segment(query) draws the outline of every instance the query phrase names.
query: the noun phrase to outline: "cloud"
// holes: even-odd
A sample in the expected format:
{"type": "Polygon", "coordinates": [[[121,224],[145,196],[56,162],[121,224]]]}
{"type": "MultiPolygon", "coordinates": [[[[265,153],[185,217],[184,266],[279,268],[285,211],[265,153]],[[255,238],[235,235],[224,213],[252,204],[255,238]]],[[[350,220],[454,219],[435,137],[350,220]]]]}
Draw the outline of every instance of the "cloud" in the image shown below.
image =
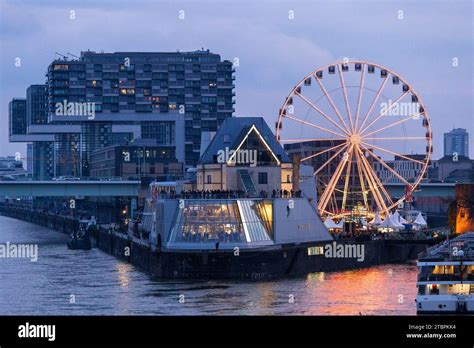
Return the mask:
{"type": "MultiPolygon", "coordinates": [[[[464,124],[474,134],[474,126],[465,124],[466,116],[472,117],[472,2],[459,0],[455,5],[443,2],[405,1],[258,1],[181,1],[68,1],[50,0],[41,2],[29,0],[25,1],[4,1],[0,2],[2,46],[1,66],[0,123],[7,125],[7,104],[12,97],[24,96],[28,84],[44,82],[44,73],[56,52],[79,55],[81,51],[89,49],[99,51],[182,51],[208,48],[229,60],[239,59],[240,66],[236,68],[236,112],[264,116],[272,127],[279,108],[292,87],[308,73],[316,68],[346,56],[375,61],[394,69],[409,80],[423,97],[432,116],[437,150],[441,149],[442,133],[449,130],[454,122],[458,125],[464,124]],[[15,57],[22,57],[23,67],[17,70],[12,63],[15,57]],[[456,55],[461,64],[454,70],[451,61],[456,55]],[[70,20],[70,10],[75,10],[76,19],[70,20]],[[399,10],[403,11],[404,19],[398,19],[399,10]],[[179,18],[181,9],[185,15],[184,21],[179,18]],[[289,18],[289,10],[294,11],[294,19],[289,18]]],[[[0,155],[10,153],[14,145],[8,144],[3,126],[0,155]]],[[[474,140],[471,144],[471,153],[474,153],[474,140]]],[[[435,150],[435,158],[442,152],[435,150]]]]}

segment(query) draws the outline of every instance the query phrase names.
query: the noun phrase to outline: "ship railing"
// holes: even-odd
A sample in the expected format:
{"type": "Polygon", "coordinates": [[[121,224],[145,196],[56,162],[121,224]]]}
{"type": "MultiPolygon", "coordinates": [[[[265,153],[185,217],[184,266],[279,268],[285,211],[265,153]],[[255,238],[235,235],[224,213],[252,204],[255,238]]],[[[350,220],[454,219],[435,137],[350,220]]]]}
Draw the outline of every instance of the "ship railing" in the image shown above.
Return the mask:
{"type": "Polygon", "coordinates": [[[460,281],[461,279],[460,275],[456,274],[432,274],[426,275],[420,274],[418,277],[418,281],[460,281]]]}

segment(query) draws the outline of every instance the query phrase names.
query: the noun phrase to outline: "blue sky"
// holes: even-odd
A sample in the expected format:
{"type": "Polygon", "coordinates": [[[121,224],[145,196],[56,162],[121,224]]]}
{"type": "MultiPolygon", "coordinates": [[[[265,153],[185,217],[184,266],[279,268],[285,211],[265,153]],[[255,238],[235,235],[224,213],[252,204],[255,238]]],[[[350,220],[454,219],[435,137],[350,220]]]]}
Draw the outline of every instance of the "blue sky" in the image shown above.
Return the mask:
{"type": "Polygon", "coordinates": [[[46,69],[56,52],[77,54],[88,49],[107,52],[120,51],[185,51],[205,48],[220,54],[225,59],[239,58],[240,65],[236,69],[236,115],[262,115],[272,128],[278,114],[278,110],[292,87],[311,71],[318,67],[346,57],[377,62],[398,72],[407,79],[423,98],[433,123],[434,143],[434,159],[442,155],[442,134],[454,126],[466,128],[471,133],[470,152],[474,158],[473,85],[473,8],[471,0],[441,1],[232,1],[47,1],[14,1],[0,0],[0,23],[1,43],[0,70],[0,157],[18,151],[24,153],[25,145],[8,143],[8,102],[14,97],[24,97],[29,84],[44,82],[46,69]],[[21,57],[21,67],[15,67],[15,57],[21,57]],[[451,60],[458,57],[459,65],[454,68],[451,60]],[[180,10],[184,10],[185,20],[179,19],[180,10]],[[70,10],[75,11],[76,19],[70,19],[70,10]],[[293,11],[295,18],[289,19],[289,11],[293,11]],[[399,11],[403,11],[403,19],[399,19],[399,11]]]}

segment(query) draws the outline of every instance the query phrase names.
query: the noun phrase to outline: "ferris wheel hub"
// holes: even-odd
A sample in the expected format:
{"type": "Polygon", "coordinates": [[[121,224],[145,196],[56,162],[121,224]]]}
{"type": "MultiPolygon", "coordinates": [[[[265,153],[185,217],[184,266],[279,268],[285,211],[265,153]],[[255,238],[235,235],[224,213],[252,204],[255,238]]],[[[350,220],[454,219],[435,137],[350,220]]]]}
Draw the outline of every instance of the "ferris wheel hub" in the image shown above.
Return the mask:
{"type": "Polygon", "coordinates": [[[352,134],[349,138],[350,143],[353,145],[357,145],[361,143],[362,138],[360,134],[356,133],[354,134],[352,134]]]}

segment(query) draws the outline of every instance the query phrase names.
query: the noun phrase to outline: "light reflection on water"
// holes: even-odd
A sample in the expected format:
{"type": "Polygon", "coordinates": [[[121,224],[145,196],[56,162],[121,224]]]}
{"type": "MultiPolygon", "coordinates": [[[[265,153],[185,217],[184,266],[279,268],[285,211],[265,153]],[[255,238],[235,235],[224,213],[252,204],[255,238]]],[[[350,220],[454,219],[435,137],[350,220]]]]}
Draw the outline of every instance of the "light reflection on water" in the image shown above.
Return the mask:
{"type": "Polygon", "coordinates": [[[88,251],[68,250],[66,246],[67,236],[46,228],[0,216],[0,243],[37,243],[39,250],[38,262],[31,262],[26,259],[0,259],[0,315],[20,314],[47,315],[360,315],[414,315],[416,311],[415,305],[417,269],[415,265],[387,265],[366,269],[332,273],[315,273],[302,277],[260,282],[210,281],[172,281],[154,280],[134,267],[96,249],[88,251]],[[75,303],[70,303],[71,294],[75,296],[75,303]],[[184,295],[184,303],[179,303],[180,295],[184,295]]]}

